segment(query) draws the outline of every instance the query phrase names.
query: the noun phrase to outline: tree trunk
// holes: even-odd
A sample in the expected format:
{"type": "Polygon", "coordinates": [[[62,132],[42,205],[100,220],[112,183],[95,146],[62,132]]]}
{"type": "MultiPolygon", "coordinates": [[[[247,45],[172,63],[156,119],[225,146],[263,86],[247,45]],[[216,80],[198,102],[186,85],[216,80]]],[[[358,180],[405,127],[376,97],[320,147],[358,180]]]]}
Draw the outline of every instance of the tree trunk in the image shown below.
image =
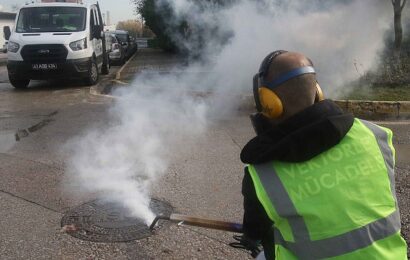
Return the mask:
{"type": "Polygon", "coordinates": [[[400,58],[400,56],[401,48],[403,36],[403,31],[401,17],[402,11],[405,5],[407,0],[392,0],[392,2],[394,9],[394,28],[395,34],[394,53],[394,57],[395,57],[398,62],[400,58]]]}
{"type": "Polygon", "coordinates": [[[396,4],[394,9],[394,26],[395,36],[394,51],[394,55],[396,59],[399,59],[401,50],[402,41],[403,35],[403,31],[402,27],[401,18],[400,1],[395,1],[399,3],[398,4],[399,8],[396,8],[396,4]]]}

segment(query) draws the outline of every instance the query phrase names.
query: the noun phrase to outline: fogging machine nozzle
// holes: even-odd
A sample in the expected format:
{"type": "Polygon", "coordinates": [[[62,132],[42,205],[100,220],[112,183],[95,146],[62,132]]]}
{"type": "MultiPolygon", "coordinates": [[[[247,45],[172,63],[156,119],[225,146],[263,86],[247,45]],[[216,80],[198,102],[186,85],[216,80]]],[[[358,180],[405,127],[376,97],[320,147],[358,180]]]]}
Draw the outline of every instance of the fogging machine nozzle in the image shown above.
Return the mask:
{"type": "Polygon", "coordinates": [[[242,224],[237,223],[227,222],[217,220],[213,220],[182,215],[178,214],[171,214],[170,216],[166,216],[160,215],[156,217],[150,226],[150,231],[154,230],[155,227],[159,220],[166,220],[174,222],[181,222],[186,225],[194,226],[213,229],[231,232],[239,233],[243,233],[243,228],[242,224]]]}

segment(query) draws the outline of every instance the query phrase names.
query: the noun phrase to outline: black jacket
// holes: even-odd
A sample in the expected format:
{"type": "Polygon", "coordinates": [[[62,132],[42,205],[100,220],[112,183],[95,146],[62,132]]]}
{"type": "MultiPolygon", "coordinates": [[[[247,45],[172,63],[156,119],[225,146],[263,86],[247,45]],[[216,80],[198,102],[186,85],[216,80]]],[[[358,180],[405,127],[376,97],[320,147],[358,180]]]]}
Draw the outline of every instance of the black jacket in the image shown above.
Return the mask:
{"type": "MultiPolygon", "coordinates": [[[[268,162],[274,160],[290,162],[299,162],[306,161],[327,150],[340,142],[353,125],[354,117],[349,114],[345,114],[336,104],[329,100],[326,100],[313,105],[276,126],[268,129],[248,142],[241,152],[241,159],[243,163],[250,164],[256,164],[268,162]]],[[[254,240],[261,240],[268,260],[274,257],[271,228],[273,223],[269,218],[257,197],[253,183],[246,167],[242,187],[242,193],[244,197],[244,213],[243,226],[245,235],[254,240]]]]}

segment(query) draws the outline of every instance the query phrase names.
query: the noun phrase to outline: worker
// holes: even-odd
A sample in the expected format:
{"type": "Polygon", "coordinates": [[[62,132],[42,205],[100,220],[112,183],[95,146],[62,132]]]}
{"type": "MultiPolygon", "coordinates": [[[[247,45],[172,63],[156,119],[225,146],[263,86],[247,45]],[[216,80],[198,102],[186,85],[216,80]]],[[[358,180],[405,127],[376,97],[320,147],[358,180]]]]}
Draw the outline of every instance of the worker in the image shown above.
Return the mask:
{"type": "Polygon", "coordinates": [[[283,51],[275,51],[264,59],[257,74],[254,78],[254,96],[258,112],[251,117],[257,136],[247,143],[241,153],[241,159],[246,165],[242,191],[244,198],[244,236],[240,241],[257,253],[258,243],[262,244],[266,259],[321,259],[325,258],[340,259],[407,259],[407,246],[400,234],[401,222],[395,191],[394,170],[394,159],[395,151],[392,144],[392,131],[345,113],[332,100],[325,100],[321,89],[316,79],[315,69],[310,59],[299,53],[283,51]]]}

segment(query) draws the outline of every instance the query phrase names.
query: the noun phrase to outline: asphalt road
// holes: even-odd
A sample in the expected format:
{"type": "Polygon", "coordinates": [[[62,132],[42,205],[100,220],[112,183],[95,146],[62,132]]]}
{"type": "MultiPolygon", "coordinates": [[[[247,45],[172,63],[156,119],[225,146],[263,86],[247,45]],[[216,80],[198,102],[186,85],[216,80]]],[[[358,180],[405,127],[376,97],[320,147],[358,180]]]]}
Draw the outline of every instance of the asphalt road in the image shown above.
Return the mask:
{"type": "MultiPolygon", "coordinates": [[[[232,242],[231,235],[223,232],[176,226],[165,227],[148,239],[125,243],[95,243],[78,240],[60,231],[60,220],[67,210],[90,200],[93,197],[75,196],[66,190],[66,173],[65,168],[66,156],[62,149],[63,144],[72,137],[80,135],[89,127],[103,127],[110,123],[107,116],[107,109],[115,102],[112,98],[90,95],[90,88],[81,86],[79,82],[35,82],[27,91],[17,91],[8,83],[4,66],[0,68],[0,245],[0,259],[201,259],[245,259],[250,258],[245,252],[230,248],[227,243],[232,242]],[[15,134],[34,126],[35,131],[15,142],[15,134]]],[[[243,112],[236,116],[212,124],[205,135],[198,140],[194,146],[176,155],[167,175],[160,180],[155,187],[154,195],[171,203],[178,212],[193,215],[240,222],[242,215],[242,199],[240,192],[243,167],[239,159],[239,153],[244,144],[253,136],[253,131],[248,119],[247,113],[243,112]]],[[[381,123],[394,130],[398,158],[397,165],[399,198],[402,208],[402,217],[409,230],[410,164],[410,121],[381,123]]]]}
{"type": "MultiPolygon", "coordinates": [[[[91,95],[89,87],[79,86],[80,82],[63,82],[59,81],[47,82],[34,82],[26,91],[17,91],[8,83],[5,68],[0,66],[0,221],[0,259],[171,259],[191,258],[206,259],[247,259],[247,254],[229,247],[230,236],[217,231],[210,232],[194,228],[172,226],[157,233],[154,237],[136,242],[111,244],[84,242],[61,232],[60,221],[65,211],[92,199],[92,197],[75,196],[65,190],[65,155],[61,149],[64,143],[71,138],[79,135],[90,126],[103,127],[109,123],[106,114],[114,99],[91,95]],[[39,124],[40,128],[16,142],[14,135],[39,124]]],[[[206,147],[182,154],[156,188],[156,196],[168,200],[179,212],[222,219],[241,221],[240,190],[242,167],[238,159],[239,147],[231,139],[226,128],[215,126],[200,143],[206,147]],[[221,147],[219,155],[215,154],[214,147],[223,142],[227,143],[221,147]],[[226,164],[227,161],[232,162],[231,166],[226,164]],[[213,192],[209,196],[210,187],[213,192]],[[212,159],[213,165],[208,164],[212,159]]]]}

